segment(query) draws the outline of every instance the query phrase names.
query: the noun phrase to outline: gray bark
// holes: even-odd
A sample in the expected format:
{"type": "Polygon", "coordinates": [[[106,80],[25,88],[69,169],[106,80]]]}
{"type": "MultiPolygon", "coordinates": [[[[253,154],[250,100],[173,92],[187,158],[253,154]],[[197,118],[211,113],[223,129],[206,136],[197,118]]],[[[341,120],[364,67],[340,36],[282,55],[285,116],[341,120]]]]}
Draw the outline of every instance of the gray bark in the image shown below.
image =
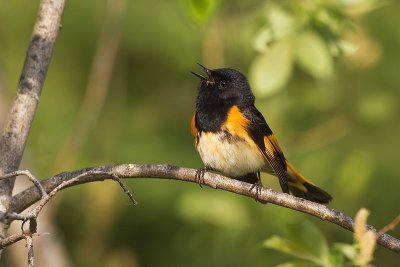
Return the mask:
{"type": "MultiPolygon", "coordinates": [[[[196,170],[180,167],[168,165],[156,165],[148,164],[144,165],[134,164],[119,164],[121,165],[102,166],[77,170],[69,172],[64,172],[40,182],[43,190],[49,193],[58,187],[61,189],[68,187],[90,182],[101,181],[115,177],[126,178],[150,178],[154,177],[192,182],[197,182],[195,179],[196,170]]],[[[260,193],[257,197],[260,201],[266,202],[299,211],[333,223],[347,230],[353,231],[354,225],[354,219],[341,212],[320,204],[313,202],[287,194],[277,192],[271,189],[261,188],[260,193]]],[[[208,172],[204,176],[204,180],[203,184],[217,189],[221,189],[242,195],[255,198],[256,196],[256,189],[251,190],[252,185],[244,182],[216,174],[208,172]]],[[[42,197],[38,187],[34,185],[14,196],[9,211],[19,213],[41,199],[42,197]]],[[[388,234],[384,233],[380,234],[374,227],[368,225],[368,228],[376,232],[378,244],[400,254],[400,240],[388,234]]]]}
{"type": "MultiPolygon", "coordinates": [[[[0,174],[10,173],[17,170],[19,167],[32,123],[35,114],[50,61],[54,44],[60,27],[60,23],[64,8],[65,0],[41,0],[34,27],[32,36],[25,59],[25,61],[17,89],[17,94],[9,113],[5,121],[4,128],[0,140],[0,174]]],[[[14,184],[15,178],[0,180],[0,211],[4,212],[8,209],[14,184]]],[[[5,238],[8,225],[0,222],[0,240],[5,238]]]]}

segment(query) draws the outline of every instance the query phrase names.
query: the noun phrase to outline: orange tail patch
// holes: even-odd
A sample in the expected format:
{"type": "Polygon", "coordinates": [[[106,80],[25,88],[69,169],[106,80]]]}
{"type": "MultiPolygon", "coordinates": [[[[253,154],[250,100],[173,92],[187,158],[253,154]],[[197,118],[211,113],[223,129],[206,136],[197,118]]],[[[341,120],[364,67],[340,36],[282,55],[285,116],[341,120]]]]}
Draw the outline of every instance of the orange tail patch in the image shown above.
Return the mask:
{"type": "Polygon", "coordinates": [[[288,167],[289,187],[293,195],[315,202],[323,204],[327,203],[332,200],[332,196],[328,193],[322,189],[316,186],[299,173],[294,167],[293,165],[286,161],[288,167]]]}

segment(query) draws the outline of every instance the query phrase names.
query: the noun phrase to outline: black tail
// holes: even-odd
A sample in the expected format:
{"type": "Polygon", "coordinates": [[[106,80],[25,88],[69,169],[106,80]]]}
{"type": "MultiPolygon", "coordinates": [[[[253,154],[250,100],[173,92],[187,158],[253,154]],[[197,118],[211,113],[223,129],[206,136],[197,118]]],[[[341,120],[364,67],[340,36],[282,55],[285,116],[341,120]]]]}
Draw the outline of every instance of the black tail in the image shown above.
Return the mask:
{"type": "Polygon", "coordinates": [[[301,184],[305,187],[306,191],[303,190],[297,187],[293,186],[290,185],[292,183],[289,183],[290,190],[291,191],[293,195],[315,202],[323,204],[329,203],[332,199],[332,196],[328,193],[322,189],[318,187],[307,182],[301,184]]]}

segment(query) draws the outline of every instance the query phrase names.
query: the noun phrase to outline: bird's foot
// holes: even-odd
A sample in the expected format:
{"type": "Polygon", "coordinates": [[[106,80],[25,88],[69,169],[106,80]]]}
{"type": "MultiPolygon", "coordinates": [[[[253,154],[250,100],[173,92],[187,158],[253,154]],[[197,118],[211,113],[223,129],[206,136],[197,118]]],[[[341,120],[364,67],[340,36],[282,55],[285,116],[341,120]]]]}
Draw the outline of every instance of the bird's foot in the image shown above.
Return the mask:
{"type": "Polygon", "coordinates": [[[202,189],[202,184],[204,184],[204,176],[207,171],[213,170],[213,169],[207,166],[204,166],[204,167],[197,169],[195,176],[195,182],[197,182],[202,189]]]}
{"type": "Polygon", "coordinates": [[[260,200],[259,197],[261,195],[261,191],[263,187],[260,176],[260,173],[257,173],[257,181],[250,187],[249,192],[251,192],[254,188],[255,190],[255,201],[263,204],[267,204],[269,202],[262,200],[260,200]]]}

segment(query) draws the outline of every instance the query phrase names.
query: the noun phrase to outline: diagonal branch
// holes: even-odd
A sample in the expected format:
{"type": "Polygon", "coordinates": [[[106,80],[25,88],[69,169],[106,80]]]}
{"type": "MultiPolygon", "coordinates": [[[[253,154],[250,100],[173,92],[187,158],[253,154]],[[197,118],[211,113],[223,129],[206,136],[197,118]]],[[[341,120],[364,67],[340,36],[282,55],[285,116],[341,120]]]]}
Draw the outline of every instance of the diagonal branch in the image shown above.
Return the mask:
{"type": "MultiPolygon", "coordinates": [[[[0,174],[16,171],[19,167],[33,119],[35,114],[50,61],[54,44],[60,27],[60,23],[64,8],[65,0],[41,0],[32,36],[25,59],[24,66],[22,71],[17,89],[17,94],[7,118],[0,139],[0,174]]],[[[0,180],[0,211],[6,211],[9,203],[14,185],[15,178],[11,178],[0,180]]],[[[7,225],[0,224],[0,240],[5,237],[7,225]]]]}
{"type": "MultiPolygon", "coordinates": [[[[180,180],[190,182],[196,182],[195,179],[196,170],[168,165],[154,165],[123,164],[119,165],[102,166],[61,173],[55,176],[42,181],[41,184],[45,191],[49,193],[62,184],[67,187],[85,183],[110,179],[114,176],[122,178],[151,178],[153,177],[165,179],[180,180]]],[[[258,199],[264,201],[312,215],[323,220],[329,221],[342,227],[348,230],[353,231],[354,222],[353,218],[333,209],[327,207],[323,205],[282,193],[277,192],[271,189],[262,188],[258,195],[258,199]]],[[[251,197],[255,198],[256,191],[251,189],[252,185],[247,183],[216,174],[207,172],[204,177],[204,184],[216,189],[221,189],[245,196],[251,197]]],[[[34,186],[31,187],[14,196],[11,201],[9,212],[15,212],[19,213],[41,199],[40,191],[34,186]]],[[[387,234],[377,235],[377,242],[381,245],[391,250],[400,254],[400,240],[397,239],[387,234]]],[[[373,226],[367,226],[372,230],[378,232],[373,226]]]]}

